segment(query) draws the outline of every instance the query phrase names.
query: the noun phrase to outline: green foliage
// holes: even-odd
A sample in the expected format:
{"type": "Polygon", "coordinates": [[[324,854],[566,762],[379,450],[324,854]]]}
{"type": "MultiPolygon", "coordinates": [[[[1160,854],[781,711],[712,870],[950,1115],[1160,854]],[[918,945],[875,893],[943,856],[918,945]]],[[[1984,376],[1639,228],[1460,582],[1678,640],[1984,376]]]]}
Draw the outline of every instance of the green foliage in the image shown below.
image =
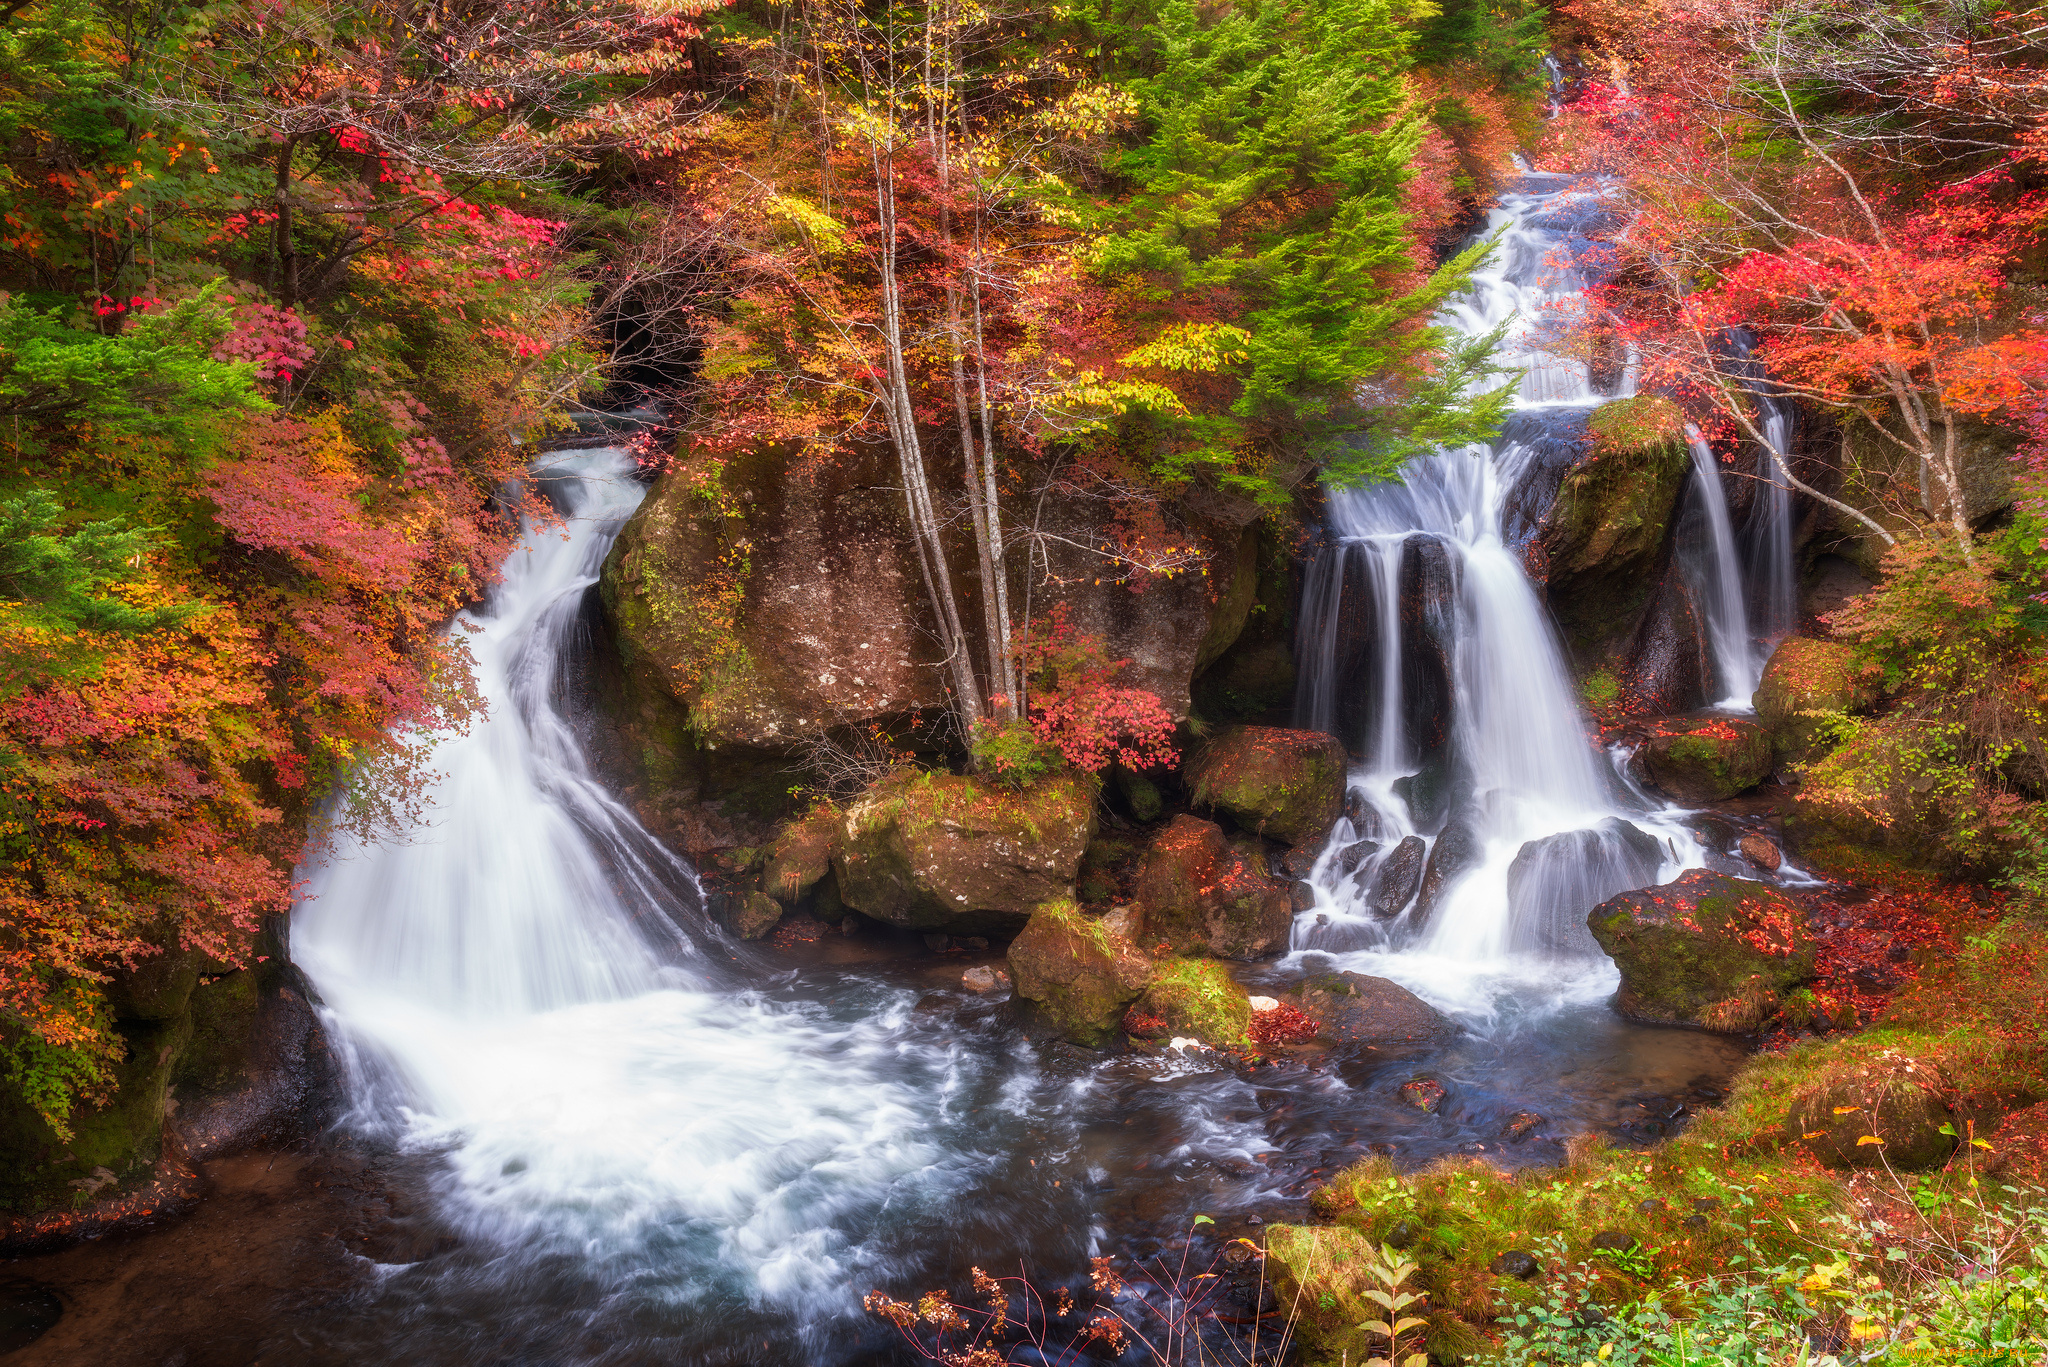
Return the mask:
{"type": "Polygon", "coordinates": [[[985,719],[977,725],[971,740],[970,757],[975,769],[1014,789],[1026,788],[1065,766],[1058,751],[1041,741],[1027,721],[1020,719],[1003,720],[985,719]]]}
{"type": "Polygon", "coordinates": [[[253,363],[216,361],[210,353],[231,329],[226,307],[211,287],[169,308],[140,313],[111,336],[66,321],[67,309],[36,310],[10,298],[0,298],[0,413],[26,421],[60,420],[128,431],[144,425],[186,436],[224,411],[263,411],[271,406],[256,390],[253,363]]]}
{"type": "Polygon", "coordinates": [[[1541,61],[1550,48],[1543,7],[1528,0],[1439,0],[1435,13],[1421,19],[1413,50],[1418,65],[1428,68],[1474,67],[1492,77],[1498,88],[1510,94],[1531,95],[1542,89],[1546,75],[1541,61]]]}
{"type": "Polygon", "coordinates": [[[107,1006],[93,985],[73,978],[49,995],[53,1006],[69,1021],[92,1028],[62,1042],[52,1042],[34,1031],[11,1025],[0,1030],[0,1076],[47,1124],[60,1141],[72,1139],[69,1117],[77,1105],[101,1103],[113,1092],[115,1066],[122,1060],[125,1050],[112,1030],[107,1006]]]}
{"type": "Polygon", "coordinates": [[[66,635],[84,630],[136,634],[189,619],[199,604],[137,607],[111,592],[144,579],[143,566],[153,548],[156,529],[126,527],[120,519],[86,523],[71,531],[62,530],[63,508],[48,489],[33,489],[18,498],[0,502],[0,597],[18,604],[26,625],[36,630],[66,635]]]}
{"type": "MultiPolygon", "coordinates": [[[[1419,276],[1402,192],[1426,127],[1411,102],[1406,77],[1412,34],[1394,0],[1319,0],[1305,7],[1260,2],[1218,11],[1170,0],[1144,34],[1158,54],[1156,73],[1131,82],[1148,136],[1117,163],[1137,189],[1128,201],[1096,214],[1106,233],[1096,245],[1092,268],[1105,280],[1134,282],[1121,304],[1143,316],[1146,282],[1156,307],[1200,307],[1217,296],[1240,300],[1225,350],[1204,354],[1201,364],[1233,373],[1240,388],[1227,411],[1180,411],[1155,403],[1147,416],[1163,430],[1152,468],[1169,483],[1204,473],[1267,504],[1285,500],[1289,462],[1309,459],[1338,484],[1383,479],[1419,450],[1483,439],[1496,430],[1509,396],[1470,393],[1487,375],[1494,338],[1460,342],[1419,321],[1465,280],[1490,248],[1477,248],[1430,276],[1419,276]]],[[[1168,317],[1168,334],[1190,327],[1168,317]]],[[[1147,363],[1144,348],[1126,360],[1147,363]]]]}

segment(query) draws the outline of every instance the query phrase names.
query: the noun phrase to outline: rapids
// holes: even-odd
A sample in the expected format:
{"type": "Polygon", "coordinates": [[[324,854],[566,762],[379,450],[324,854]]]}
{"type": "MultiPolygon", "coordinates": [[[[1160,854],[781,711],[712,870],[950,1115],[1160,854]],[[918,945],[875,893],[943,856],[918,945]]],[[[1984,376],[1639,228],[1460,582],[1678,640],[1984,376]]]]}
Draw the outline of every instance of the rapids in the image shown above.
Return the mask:
{"type": "MultiPolygon", "coordinates": [[[[1416,462],[1403,484],[1331,496],[1341,555],[1310,588],[1305,620],[1363,589],[1383,647],[1365,676],[1306,671],[1305,723],[1365,733],[1371,757],[1353,778],[1355,818],[1317,862],[1317,907],[1301,917],[1291,959],[1239,973],[1251,990],[1282,991],[1322,958],[1402,980],[1473,1029],[1415,1054],[1324,1055],[1252,1068],[1198,1053],[1102,1055],[1037,1038],[959,987],[960,958],[934,958],[912,937],[832,937],[766,950],[734,942],[708,921],[693,871],[650,836],[596,776],[583,742],[574,662],[584,606],[613,537],[643,495],[630,456],[609,448],[555,454],[533,471],[562,521],[528,527],[487,605],[460,618],[490,713],[465,734],[434,737],[431,811],[403,837],[364,844],[338,830],[325,857],[307,865],[290,941],[346,1069],[345,1139],[396,1161],[432,1237],[354,1243],[357,1278],[315,1310],[290,1311],[295,1361],[826,1364],[889,1361],[894,1332],[860,1308],[871,1287],[906,1296],[962,1282],[973,1265],[1078,1287],[1091,1255],[1153,1251],[1307,1217],[1306,1194],[1324,1174],[1369,1152],[1416,1164],[1446,1153],[1483,1153],[1506,1165],[1557,1161],[1571,1133],[1648,1143],[1718,1096],[1742,1049],[1717,1037],[1628,1026],[1603,1005],[1616,976],[1582,928],[1591,902],[1702,860],[1681,816],[1637,792],[1590,740],[1550,628],[1509,537],[1520,482],[1555,470],[1560,444],[1532,438],[1416,462]],[[1365,917],[1357,898],[1384,854],[1340,875],[1342,850],[1369,828],[1388,850],[1408,835],[1439,848],[1455,824],[1476,854],[1428,916],[1365,917]],[[1451,1084],[1440,1114],[1419,1115],[1392,1094],[1420,1066],[1451,1084]],[[1421,576],[1438,586],[1429,621],[1401,634],[1403,595],[1421,576]],[[1523,1110],[1544,1116],[1541,1133],[1510,1148],[1503,1127],[1523,1110]],[[1446,691],[1435,713],[1415,701],[1430,685],[1446,691]],[[1434,674],[1403,643],[1437,650],[1434,674]]],[[[1456,307],[1468,328],[1520,319],[1523,415],[1537,419],[1597,404],[1582,365],[1540,351],[1530,320],[1576,285],[1543,264],[1572,187],[1540,182],[1503,203],[1507,254],[1456,307]]]]}

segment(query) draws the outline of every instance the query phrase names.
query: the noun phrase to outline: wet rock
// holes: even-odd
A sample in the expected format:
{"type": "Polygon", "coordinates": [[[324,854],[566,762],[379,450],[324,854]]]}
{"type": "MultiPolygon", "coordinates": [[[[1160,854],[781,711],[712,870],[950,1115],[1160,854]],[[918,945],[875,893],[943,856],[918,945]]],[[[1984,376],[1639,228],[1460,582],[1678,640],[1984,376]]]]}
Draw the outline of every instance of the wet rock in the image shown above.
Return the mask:
{"type": "Polygon", "coordinates": [[[1155,822],[1164,813],[1165,801],[1156,783],[1142,774],[1117,766],[1115,773],[1115,783],[1135,819],[1142,823],[1155,822]]]}
{"type": "Polygon", "coordinates": [[[1435,832],[1441,829],[1457,794],[1458,787],[1449,764],[1440,759],[1426,765],[1415,774],[1401,778],[1391,785],[1392,792],[1408,807],[1411,820],[1416,829],[1425,832],[1435,832]]]}
{"type": "MultiPolygon", "coordinates": [[[[1337,853],[1332,864],[1338,873],[1347,875],[1353,873],[1365,859],[1378,853],[1382,847],[1378,842],[1370,840],[1359,840],[1342,847],[1337,853]]],[[[1306,877],[1305,873],[1296,876],[1306,877]]]]}
{"type": "Polygon", "coordinates": [[[744,940],[758,940],[769,934],[779,922],[784,912],[783,905],[763,892],[750,890],[730,895],[723,900],[723,924],[731,933],[744,940]]]}
{"type": "Polygon", "coordinates": [[[1638,1213],[1648,1217],[1660,1216],[1666,1213],[1668,1209],[1667,1203],[1661,1199],[1651,1198],[1638,1203],[1637,1208],[1638,1213]]]}
{"type": "Polygon", "coordinates": [[[1219,962],[1212,960],[1170,958],[1157,961],[1150,983],[1132,1011],[1162,1023],[1164,1031],[1191,1036],[1215,1047],[1245,1046],[1252,1013],[1249,998],[1219,962]]]}
{"type": "Polygon", "coordinates": [[[1293,881],[1288,886],[1291,910],[1296,914],[1310,910],[1316,905],[1316,889],[1311,883],[1304,881],[1293,881]]]}
{"type": "MultiPolygon", "coordinates": [[[[1399,593],[1400,606],[1402,717],[1409,753],[1429,759],[1438,756],[1447,746],[1453,719],[1455,688],[1451,659],[1456,639],[1460,576],[1459,562],[1437,536],[1417,533],[1403,541],[1399,593]]],[[[1359,689],[1362,699],[1373,690],[1359,689]]],[[[1422,829],[1435,829],[1432,822],[1422,829]]]]}
{"type": "Polygon", "coordinates": [[[1656,580],[1654,592],[1622,649],[1616,680],[1616,700],[1622,710],[1633,715],[1658,715],[1682,712],[1706,703],[1714,674],[1706,618],[1686,576],[1673,567],[1656,580]]]}
{"type": "Polygon", "coordinates": [[[1433,913],[1439,899],[1452,884],[1480,863],[1484,854],[1484,846],[1470,817],[1462,814],[1452,819],[1437,837],[1432,847],[1418,895],[1414,919],[1418,925],[1426,921],[1433,913]]]}
{"type": "Polygon", "coordinates": [[[928,949],[935,953],[946,953],[954,946],[951,937],[941,934],[928,934],[922,937],[928,949]]]}
{"type": "Polygon", "coordinates": [[[1371,806],[1366,793],[1361,790],[1351,789],[1346,792],[1343,814],[1351,824],[1356,835],[1367,838],[1377,835],[1380,827],[1380,819],[1376,810],[1371,806]]]}
{"type": "Polygon", "coordinates": [[[1726,851],[1737,842],[1738,828],[1724,818],[1709,813],[1693,817],[1690,822],[1696,843],[1705,848],[1719,852],[1726,851]]]}
{"type": "Polygon", "coordinates": [[[1135,944],[1141,944],[1144,928],[1143,912],[1141,907],[1134,905],[1114,906],[1100,918],[1100,923],[1108,933],[1125,938],[1135,944]]]}
{"type": "Polygon", "coordinates": [[[1759,834],[1751,833],[1743,836],[1739,842],[1739,853],[1753,866],[1767,872],[1775,872],[1782,866],[1783,856],[1777,845],[1767,837],[1759,834]]]}
{"type": "Polygon", "coordinates": [[[1382,1241],[1388,1246],[1398,1250],[1405,1250],[1413,1246],[1421,1232],[1413,1222],[1405,1219],[1395,1224],[1382,1241]]]}
{"type": "Polygon", "coordinates": [[[1400,914],[1414,897],[1423,878],[1427,855],[1425,842],[1419,837],[1411,836],[1401,841],[1377,866],[1364,899],[1365,911],[1381,919],[1390,919],[1400,914]]]}
{"type": "Polygon", "coordinates": [[[1541,1269],[1536,1259],[1528,1252],[1521,1250],[1509,1250],[1497,1256],[1489,1265],[1489,1272],[1497,1276],[1503,1276],[1526,1281],[1537,1277],[1541,1269]]]}
{"type": "Polygon", "coordinates": [[[1666,852],[1661,842],[1631,823],[1611,817],[1593,829],[1570,831],[1525,843],[1511,863],[1507,877],[1507,897],[1512,916],[1514,950],[1567,955],[1588,953],[1592,947],[1586,933],[1586,915],[1593,907],[1616,894],[1654,884],[1666,852]]]}
{"type": "Polygon", "coordinates": [[[1589,660],[1610,650],[1614,636],[1636,622],[1658,581],[1669,530],[1690,468],[1682,414],[1668,398],[1645,396],[1604,404],[1588,417],[1591,442],[1563,477],[1539,533],[1548,599],[1559,626],[1578,657],[1589,660]]]}
{"type": "Polygon", "coordinates": [[[1645,781],[1679,802],[1698,805],[1728,798],[1755,786],[1771,774],[1773,747],[1771,733],[1753,721],[1712,713],[1689,717],[1664,718],[1657,723],[1654,733],[1638,748],[1634,760],[1645,781]]]}
{"type": "Polygon", "coordinates": [[[1882,680],[1876,668],[1859,663],[1855,649],[1844,644],[1791,636],[1779,644],[1772,654],[1753,699],[1759,723],[1771,733],[1779,755],[1794,761],[1810,757],[1821,721],[1813,712],[1861,712],[1878,702],[1882,680]]]}
{"type": "Polygon", "coordinates": [[[1349,972],[1317,974],[1303,984],[1300,1009],[1318,1022],[1321,1036],[1335,1042],[1351,1044],[1412,1043],[1445,1038],[1457,1033],[1458,1027],[1413,993],[1387,979],[1349,972]]]}
{"type": "Polygon", "coordinates": [[[1593,1250],[1623,1253],[1633,1251],[1638,1245],[1637,1239],[1625,1232],[1617,1230],[1606,1230],[1595,1234],[1588,1244],[1593,1250]]]}
{"type": "Polygon", "coordinates": [[[1858,1061],[1844,1060],[1802,1089],[1791,1102],[1783,1128],[1787,1143],[1808,1153],[1822,1165],[1839,1170],[1885,1167],[1901,1172],[1936,1168],[1948,1161],[1957,1144],[1955,1118],[1942,1098],[1939,1075],[1927,1065],[1885,1053],[1858,1061]]]}
{"type": "Polygon", "coordinates": [[[962,976],[962,985],[966,990],[979,994],[990,994],[1011,989],[1011,979],[1007,973],[987,965],[967,969],[962,976]]]}
{"type": "Polygon", "coordinates": [[[1620,1014],[1646,1024],[1683,1025],[1730,1033],[1749,1033],[1778,1011],[1785,994],[1814,975],[1816,947],[1800,907],[1764,884],[1694,869],[1671,883],[1618,895],[1592,910],[1587,923],[1597,943],[1619,966],[1623,979],[1613,1005],[1620,1014]]]}
{"type": "Polygon", "coordinates": [[[1021,792],[976,778],[905,771],[885,779],[849,803],[843,814],[839,847],[833,858],[839,892],[847,905],[872,918],[905,929],[956,934],[1003,933],[1019,928],[1034,906],[1069,894],[1093,828],[1095,803],[1093,791],[1077,779],[1063,775],[1046,778],[1021,792]]]}
{"type": "Polygon", "coordinates": [[[1154,971],[1151,961],[1125,938],[1112,934],[1100,920],[1086,917],[1070,899],[1049,901],[1034,910],[1024,930],[1009,946],[1008,963],[1017,996],[1033,1003],[1070,1041],[1092,1047],[1111,1039],[1128,1006],[1143,993],[1154,971]]]}
{"type": "Polygon", "coordinates": [[[1502,1131],[1502,1137],[1510,1144],[1520,1143],[1532,1136],[1544,1122],[1544,1118],[1536,1113],[1524,1110],[1515,1112],[1509,1119],[1502,1131]]]}
{"type": "Polygon", "coordinates": [[[1443,1083],[1432,1077],[1420,1076],[1403,1083],[1397,1090],[1397,1095],[1404,1104],[1428,1114],[1436,1114],[1449,1092],[1443,1083]]]}
{"type": "Polygon", "coordinates": [[[821,808],[784,826],[774,837],[761,878],[763,890],[786,905],[793,905],[827,875],[842,832],[839,815],[828,808],[821,808]]]}
{"type": "Polygon", "coordinates": [[[1143,907],[1147,945],[1164,944],[1169,952],[1183,955],[1204,953],[1219,958],[1250,960],[1281,951],[1286,946],[1295,906],[1286,886],[1269,877],[1234,850],[1215,824],[1184,814],[1176,817],[1154,840],[1139,861],[1133,879],[1134,901],[1143,907]]]}
{"type": "Polygon", "coordinates": [[[1343,747],[1332,737],[1316,732],[1257,726],[1233,726],[1203,745],[1183,771],[1193,806],[1225,813],[1244,828],[1292,845],[1318,842],[1341,815],[1347,762],[1343,747]]]}
{"type": "Polygon", "coordinates": [[[1312,871],[1320,852],[1312,846],[1302,846],[1287,850],[1280,858],[1280,872],[1289,879],[1300,880],[1307,879],[1312,871]]]}

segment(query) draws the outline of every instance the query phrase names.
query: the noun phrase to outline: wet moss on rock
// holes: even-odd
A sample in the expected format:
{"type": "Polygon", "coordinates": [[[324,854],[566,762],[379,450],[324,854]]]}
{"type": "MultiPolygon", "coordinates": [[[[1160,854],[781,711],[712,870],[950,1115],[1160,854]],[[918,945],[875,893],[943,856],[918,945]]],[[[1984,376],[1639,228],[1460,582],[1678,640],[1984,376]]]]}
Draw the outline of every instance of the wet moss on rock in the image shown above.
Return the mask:
{"type": "Polygon", "coordinates": [[[1249,1048],[1248,1033],[1251,1017],[1248,995],[1220,962],[1209,959],[1169,958],[1158,961],[1149,987],[1133,1009],[1141,1014],[1160,1020],[1168,1034],[1192,1036],[1219,1048],[1249,1048]]]}
{"type": "Polygon", "coordinates": [[[1341,812],[1348,760],[1339,741],[1323,733],[1264,726],[1232,726],[1204,744],[1183,771],[1192,805],[1224,813],[1243,828],[1289,844],[1311,842],[1325,835],[1341,812]]]}
{"type": "Polygon", "coordinates": [[[1670,883],[1621,894],[1592,909],[1587,922],[1601,949],[1614,959],[1623,977],[1614,1005],[1619,1014],[1645,1024],[1686,1026],[1728,1033],[1749,1033],[1778,1012],[1785,995],[1814,976],[1817,950],[1802,909],[1767,885],[1695,869],[1670,883]]]}
{"type": "Polygon", "coordinates": [[[1126,1011],[1152,980],[1153,964],[1140,950],[1097,918],[1088,917],[1070,898],[1050,900],[1034,908],[1024,929],[1009,946],[1007,960],[1017,996],[1027,1001],[1068,1039],[1094,1048],[1114,1038],[1126,1011]]]}

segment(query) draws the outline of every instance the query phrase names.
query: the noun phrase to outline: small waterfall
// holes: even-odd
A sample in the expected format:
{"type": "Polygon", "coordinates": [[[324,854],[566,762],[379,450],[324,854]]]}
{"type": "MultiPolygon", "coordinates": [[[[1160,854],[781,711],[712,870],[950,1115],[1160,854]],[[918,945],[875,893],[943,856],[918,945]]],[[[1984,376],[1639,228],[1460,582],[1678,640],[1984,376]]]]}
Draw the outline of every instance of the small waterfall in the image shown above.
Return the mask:
{"type": "Polygon", "coordinates": [[[366,845],[338,832],[328,857],[301,870],[307,891],[292,917],[292,955],[316,989],[351,1070],[356,1124],[442,1156],[446,1214],[516,1267],[560,1257],[597,1279],[622,1278],[665,1306],[770,1307],[806,1320],[856,1312],[851,1273],[876,1263],[866,1250],[885,1208],[901,1219],[931,1219],[972,1171],[959,1137],[940,1128],[975,1068],[956,1048],[902,1037],[908,997],[870,991],[835,1004],[773,997],[746,984],[744,952],[705,921],[694,876],[597,783],[554,694],[581,603],[621,525],[643,496],[629,454],[611,449],[556,454],[544,475],[565,526],[529,528],[485,610],[460,615],[491,712],[466,734],[433,738],[431,817],[404,842],[366,845]]]}
{"type": "Polygon", "coordinates": [[[1751,633],[1741,559],[1722,484],[1719,461],[1697,429],[1688,427],[1687,435],[1693,463],[1693,489],[1695,501],[1708,526],[1707,564],[1695,567],[1696,592],[1705,611],[1720,707],[1749,711],[1760,671],[1759,644],[1751,633]]]}
{"type": "MultiPolygon", "coordinates": [[[[1582,283],[1572,265],[1552,259],[1577,222],[1602,212],[1603,191],[1559,177],[1531,176],[1495,210],[1488,230],[1505,230],[1501,253],[1465,295],[1447,305],[1441,320],[1473,336],[1509,321],[1518,410],[1495,448],[1442,453],[1411,462],[1399,483],[1330,492],[1331,544],[1308,574],[1298,720],[1339,734],[1364,759],[1351,778],[1349,805],[1310,876],[1317,904],[1298,918],[1292,947],[1398,979],[1449,1008],[1490,1015],[1503,993],[1586,1000],[1612,990],[1613,970],[1584,927],[1585,911],[1614,893],[1666,879],[1701,859],[1679,820],[1633,793],[1598,749],[1547,613],[1524,567],[1520,545],[1537,520],[1523,505],[1557,480],[1538,435],[1605,400],[1593,391],[1585,363],[1547,351],[1543,318],[1568,310],[1582,283]]],[[[1727,522],[1717,483],[1711,503],[1727,522]]]]}
{"type": "MultiPolygon", "coordinates": [[[[1745,547],[1751,590],[1750,614],[1753,627],[1765,643],[1765,652],[1795,630],[1797,582],[1793,551],[1793,491],[1784,484],[1767,452],[1757,451],[1758,487],[1746,530],[1745,547]]],[[[1794,412],[1791,405],[1773,394],[1758,394],[1763,435],[1770,450],[1789,459],[1794,412]]]]}

